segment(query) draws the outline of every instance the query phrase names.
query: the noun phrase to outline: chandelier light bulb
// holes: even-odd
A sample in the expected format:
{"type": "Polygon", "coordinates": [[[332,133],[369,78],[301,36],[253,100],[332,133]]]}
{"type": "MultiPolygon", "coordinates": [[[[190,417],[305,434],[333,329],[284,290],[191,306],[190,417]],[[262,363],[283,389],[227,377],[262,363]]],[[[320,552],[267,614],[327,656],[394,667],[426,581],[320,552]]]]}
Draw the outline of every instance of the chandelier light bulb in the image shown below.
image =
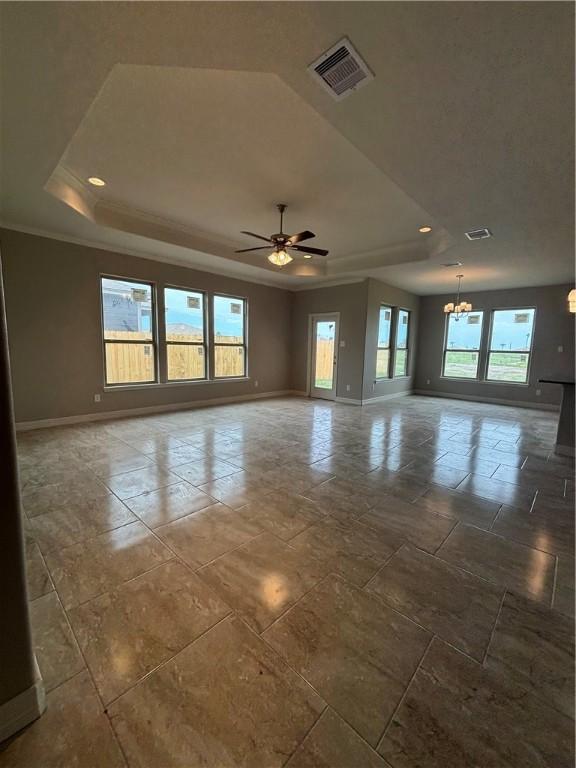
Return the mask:
{"type": "Polygon", "coordinates": [[[456,298],[456,301],[445,304],[443,310],[445,314],[455,314],[455,321],[457,321],[462,317],[467,316],[472,310],[472,304],[463,300],[460,302],[460,288],[463,275],[457,275],[458,282],[458,286],[456,298]]]}

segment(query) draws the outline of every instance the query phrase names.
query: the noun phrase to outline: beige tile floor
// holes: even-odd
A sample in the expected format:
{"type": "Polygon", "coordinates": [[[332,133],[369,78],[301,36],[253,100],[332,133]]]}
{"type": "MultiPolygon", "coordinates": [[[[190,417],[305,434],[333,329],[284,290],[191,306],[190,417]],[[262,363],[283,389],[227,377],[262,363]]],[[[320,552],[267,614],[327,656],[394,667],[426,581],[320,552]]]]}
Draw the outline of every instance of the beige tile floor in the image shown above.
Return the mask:
{"type": "Polygon", "coordinates": [[[291,398],[29,432],[19,436],[30,607],[37,656],[48,694],[48,710],[41,719],[0,748],[0,765],[22,768],[196,768],[280,768],[437,768],[572,768],[574,717],[574,463],[552,454],[557,417],[551,413],[428,398],[408,397],[362,408],[291,398]]]}

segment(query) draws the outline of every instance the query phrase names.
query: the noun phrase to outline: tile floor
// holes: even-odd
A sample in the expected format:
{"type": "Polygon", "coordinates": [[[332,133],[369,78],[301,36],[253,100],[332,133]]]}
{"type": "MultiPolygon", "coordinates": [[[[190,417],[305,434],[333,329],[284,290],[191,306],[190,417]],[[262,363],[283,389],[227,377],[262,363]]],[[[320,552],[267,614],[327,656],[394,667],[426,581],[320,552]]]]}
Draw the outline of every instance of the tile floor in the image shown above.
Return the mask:
{"type": "Polygon", "coordinates": [[[574,462],[554,455],[555,414],[431,398],[408,397],[362,408],[291,398],[29,432],[19,436],[30,606],[38,662],[48,691],[48,712],[38,721],[1,748],[0,766],[58,768],[324,767],[345,768],[573,767],[574,718],[574,462]]]}

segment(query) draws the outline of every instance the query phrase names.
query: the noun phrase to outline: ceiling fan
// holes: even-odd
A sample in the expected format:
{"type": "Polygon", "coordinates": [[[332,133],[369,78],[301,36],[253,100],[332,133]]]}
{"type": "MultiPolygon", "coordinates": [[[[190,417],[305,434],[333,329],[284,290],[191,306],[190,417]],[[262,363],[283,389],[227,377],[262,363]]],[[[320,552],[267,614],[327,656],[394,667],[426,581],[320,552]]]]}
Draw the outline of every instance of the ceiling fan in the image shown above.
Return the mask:
{"type": "Polygon", "coordinates": [[[260,250],[268,250],[271,246],[275,249],[268,257],[269,262],[277,266],[282,267],[293,261],[294,256],[289,253],[289,249],[296,255],[302,254],[304,258],[308,259],[315,255],[320,256],[327,256],[328,250],[297,245],[301,242],[315,237],[314,233],[307,230],[293,235],[283,234],[283,214],[287,207],[285,204],[276,204],[280,214],[280,232],[267,237],[243,230],[242,233],[259,239],[267,242],[270,245],[259,247],[249,248],[238,250],[235,253],[243,253],[260,250]]]}

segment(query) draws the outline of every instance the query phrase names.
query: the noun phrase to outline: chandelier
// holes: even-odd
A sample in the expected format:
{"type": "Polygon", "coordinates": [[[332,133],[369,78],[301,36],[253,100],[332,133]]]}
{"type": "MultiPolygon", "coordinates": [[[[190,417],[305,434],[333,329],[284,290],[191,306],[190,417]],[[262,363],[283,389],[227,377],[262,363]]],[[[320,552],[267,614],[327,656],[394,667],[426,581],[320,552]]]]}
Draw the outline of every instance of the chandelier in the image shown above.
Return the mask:
{"type": "Polygon", "coordinates": [[[456,322],[462,317],[467,316],[472,310],[472,304],[464,301],[460,301],[460,288],[463,275],[461,274],[456,276],[458,280],[458,286],[456,299],[455,303],[451,302],[446,304],[443,310],[445,314],[454,314],[456,322]]]}

